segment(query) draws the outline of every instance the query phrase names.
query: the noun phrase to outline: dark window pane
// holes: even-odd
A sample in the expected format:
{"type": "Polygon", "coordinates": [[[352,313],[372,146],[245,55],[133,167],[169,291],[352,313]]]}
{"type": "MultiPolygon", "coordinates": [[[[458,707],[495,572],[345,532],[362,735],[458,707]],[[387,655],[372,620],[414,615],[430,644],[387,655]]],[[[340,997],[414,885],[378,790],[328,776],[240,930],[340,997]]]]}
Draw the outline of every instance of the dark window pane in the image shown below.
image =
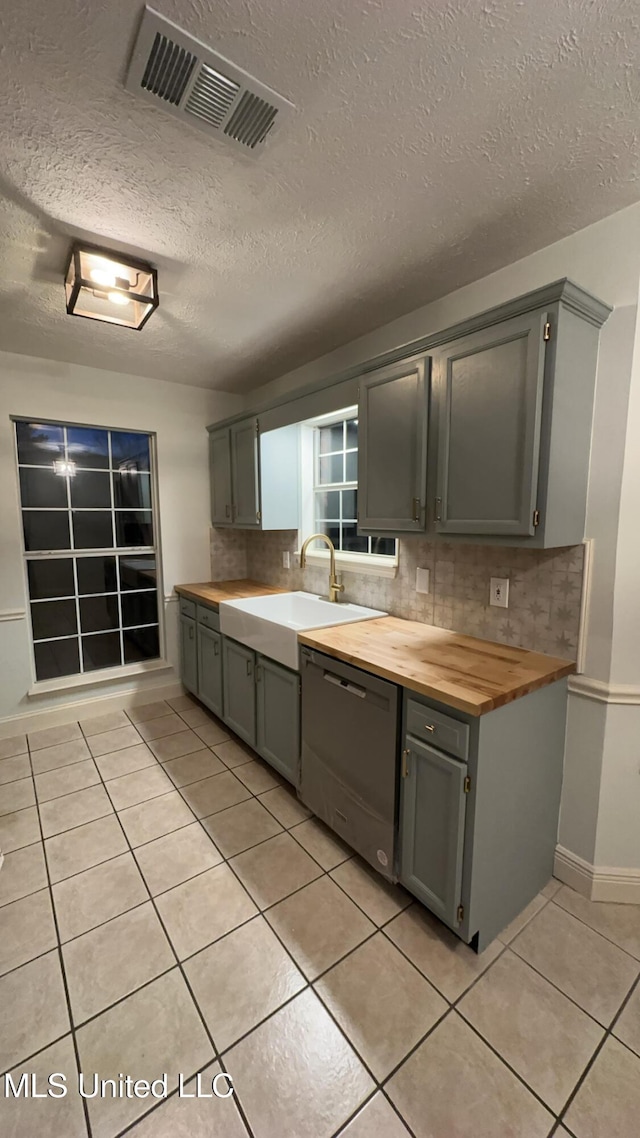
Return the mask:
{"type": "Polygon", "coordinates": [[[52,467],[55,460],[64,458],[64,436],[62,427],[48,424],[17,422],[16,429],[18,448],[18,461],[22,464],[45,466],[52,467]]]}
{"type": "Polygon", "coordinates": [[[70,479],[71,501],[72,506],[78,508],[111,508],[111,495],[110,476],[108,472],[94,471],[77,471],[74,476],[70,479]]]}
{"type": "Polygon", "coordinates": [[[356,490],[346,490],[342,492],[342,520],[353,521],[357,520],[357,494],[356,490]]]}
{"type": "Polygon", "coordinates": [[[156,561],[153,555],[134,557],[120,557],[120,586],[122,590],[155,588],[156,582],[156,561]]]}
{"type": "Polygon", "coordinates": [[[141,625],[157,623],[158,619],[157,610],[157,596],[154,590],[141,593],[129,593],[121,597],[122,609],[122,618],[123,626],[141,625]]]}
{"type": "Polygon", "coordinates": [[[84,597],[80,599],[80,613],[81,631],[85,633],[102,631],[119,627],[118,597],[114,595],[107,595],[100,597],[84,597]]]}
{"type": "Polygon", "coordinates": [[[344,481],[343,472],[343,454],[326,457],[319,458],[319,479],[320,485],[342,482],[344,481]]]}
{"type": "Polygon", "coordinates": [[[63,511],[57,512],[23,511],[23,522],[25,546],[26,551],[65,549],[70,548],[68,513],[63,511]]]}
{"type": "Polygon", "coordinates": [[[368,553],[368,543],[366,537],[359,537],[357,534],[357,528],[354,523],[353,525],[343,525],[343,542],[342,549],[347,552],[368,553]]]}
{"type": "Polygon", "coordinates": [[[28,561],[29,592],[32,600],[46,599],[51,597],[74,596],[75,590],[72,560],[67,558],[55,559],[51,558],[45,561],[28,561]]]}
{"type": "Polygon", "coordinates": [[[395,556],[396,550],[395,546],[396,544],[395,539],[380,537],[371,537],[371,553],[382,556],[395,556]]]}
{"type": "MultiPolygon", "coordinates": [[[[331,523],[323,522],[318,522],[319,531],[327,535],[331,540],[336,548],[339,548],[340,534],[340,528],[339,524],[335,525],[331,523]]],[[[316,542],[313,547],[318,550],[327,549],[325,543],[316,542]]]]}
{"type": "Polygon", "coordinates": [[[117,508],[134,509],[151,509],[151,496],[150,475],[133,471],[113,474],[114,484],[114,503],[117,508]]]}
{"type": "Polygon", "coordinates": [[[112,512],[79,512],[73,511],[74,540],[75,548],[80,549],[89,548],[112,547],[113,543],[112,524],[112,512]]]}
{"type": "Polygon", "coordinates": [[[39,681],[56,678],[60,676],[79,673],[79,659],[78,642],[76,638],[67,640],[61,640],[45,643],[35,644],[34,649],[36,672],[36,677],[39,681]]]}
{"type": "Polygon", "coordinates": [[[346,458],[346,469],[345,482],[353,482],[357,481],[357,452],[347,453],[346,458]]]}
{"type": "Polygon", "coordinates": [[[342,450],[344,445],[343,438],[343,425],[341,421],[340,423],[325,427],[319,428],[319,450],[320,454],[325,454],[328,452],[342,450]]]}
{"type": "Polygon", "coordinates": [[[84,666],[84,672],[105,668],[121,666],[120,635],[116,632],[108,632],[95,635],[82,637],[82,643],[84,666]]]}
{"type": "Polygon", "coordinates": [[[104,469],[108,468],[108,431],[100,429],[68,427],[67,435],[68,458],[76,463],[77,467],[99,468],[104,469]]]}
{"type": "Polygon", "coordinates": [[[116,545],[122,547],[153,546],[153,532],[151,511],[139,511],[137,512],[116,512],[116,545]]]}
{"type": "Polygon", "coordinates": [[[42,469],[30,469],[20,468],[20,482],[21,502],[23,507],[60,508],[67,508],[67,478],[57,474],[52,470],[42,469]]]}
{"type": "Polygon", "coordinates": [[[160,654],[159,647],[159,633],[157,627],[146,627],[148,628],[128,629],[123,634],[125,663],[132,663],[150,659],[158,658],[160,654]]]}
{"type": "Polygon", "coordinates": [[[117,585],[115,556],[109,557],[85,557],[77,559],[78,590],[80,594],[86,594],[110,592],[116,591],[117,585]]]}
{"type": "Polygon", "coordinates": [[[346,443],[347,449],[353,448],[357,448],[358,442],[358,419],[353,419],[351,420],[347,420],[347,439],[346,443]]]}
{"type": "Polygon", "coordinates": [[[150,471],[150,463],[149,439],[147,435],[137,433],[111,432],[112,454],[112,466],[114,470],[135,470],[150,471]]]}
{"type": "Polygon", "coordinates": [[[320,518],[339,520],[340,516],[340,491],[329,491],[316,494],[316,516],[320,518]]]}
{"type": "Polygon", "coordinates": [[[71,635],[77,633],[76,607],[75,600],[53,600],[39,602],[31,605],[31,615],[34,640],[38,640],[71,635]]]}

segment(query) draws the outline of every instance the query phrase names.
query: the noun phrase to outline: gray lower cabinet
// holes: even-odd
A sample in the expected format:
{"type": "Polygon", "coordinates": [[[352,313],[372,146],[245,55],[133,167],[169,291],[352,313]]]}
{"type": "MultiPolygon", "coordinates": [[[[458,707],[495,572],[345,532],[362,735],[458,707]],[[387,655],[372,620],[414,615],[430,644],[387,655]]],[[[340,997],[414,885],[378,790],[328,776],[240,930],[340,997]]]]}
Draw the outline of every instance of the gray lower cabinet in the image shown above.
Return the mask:
{"type": "Polygon", "coordinates": [[[256,704],[255,681],[255,653],[250,649],[227,637],[222,637],[223,653],[223,718],[235,733],[252,747],[256,747],[256,704]]]}
{"type": "Polygon", "coordinates": [[[403,756],[403,774],[400,828],[400,876],[404,884],[443,921],[456,929],[460,923],[459,909],[461,902],[461,892],[466,804],[465,781],[467,774],[466,763],[453,758],[420,741],[408,738],[403,756]]]}
{"type": "Polygon", "coordinates": [[[425,372],[429,362],[422,358],[375,371],[360,379],[358,465],[358,529],[366,533],[391,533],[424,532],[426,527],[426,472],[428,403],[425,372]]]}
{"type": "Polygon", "coordinates": [[[199,623],[197,631],[198,667],[198,686],[197,693],[198,697],[216,716],[223,717],[223,676],[222,653],[222,637],[220,633],[199,623]]]}
{"type": "Polygon", "coordinates": [[[444,534],[531,535],[535,534],[542,403],[545,356],[545,329],[550,326],[546,309],[517,317],[462,338],[433,352],[433,382],[438,411],[438,463],[435,518],[437,531],[444,534]]]}
{"type": "Polygon", "coordinates": [[[180,619],[180,639],[181,673],[182,682],[187,689],[197,695],[198,691],[198,668],[197,651],[196,622],[194,618],[181,614],[180,619]]]}
{"type": "Polygon", "coordinates": [[[296,787],[299,783],[300,745],[300,675],[263,656],[258,656],[256,666],[257,738],[256,748],[259,754],[296,787]]]}

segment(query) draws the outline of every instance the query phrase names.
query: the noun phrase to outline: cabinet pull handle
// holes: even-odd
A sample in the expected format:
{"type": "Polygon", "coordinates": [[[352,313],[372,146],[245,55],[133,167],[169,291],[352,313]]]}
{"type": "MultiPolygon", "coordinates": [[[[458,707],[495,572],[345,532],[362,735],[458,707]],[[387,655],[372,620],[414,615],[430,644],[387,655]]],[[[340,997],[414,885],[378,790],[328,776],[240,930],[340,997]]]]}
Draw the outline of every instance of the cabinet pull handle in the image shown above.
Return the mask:
{"type": "Polygon", "coordinates": [[[218,656],[220,653],[220,646],[218,641],[214,641],[214,656],[218,656]]]}
{"type": "Polygon", "coordinates": [[[251,676],[252,674],[252,663],[249,659],[246,662],[246,672],[247,676],[251,676]]]}
{"type": "Polygon", "coordinates": [[[193,641],[194,635],[194,629],[193,625],[189,625],[189,639],[193,641]]]}
{"type": "Polygon", "coordinates": [[[407,749],[402,750],[402,777],[404,778],[408,777],[409,772],[408,761],[408,757],[411,752],[407,749]]]}
{"type": "Polygon", "coordinates": [[[442,511],[442,498],[436,496],[435,501],[435,521],[441,521],[442,519],[441,515],[442,511]]]}
{"type": "Polygon", "coordinates": [[[432,733],[436,732],[436,726],[431,724],[424,724],[424,729],[432,733]]]}
{"type": "Polygon", "coordinates": [[[413,520],[420,523],[421,507],[421,503],[419,498],[413,498],[413,520]]]}

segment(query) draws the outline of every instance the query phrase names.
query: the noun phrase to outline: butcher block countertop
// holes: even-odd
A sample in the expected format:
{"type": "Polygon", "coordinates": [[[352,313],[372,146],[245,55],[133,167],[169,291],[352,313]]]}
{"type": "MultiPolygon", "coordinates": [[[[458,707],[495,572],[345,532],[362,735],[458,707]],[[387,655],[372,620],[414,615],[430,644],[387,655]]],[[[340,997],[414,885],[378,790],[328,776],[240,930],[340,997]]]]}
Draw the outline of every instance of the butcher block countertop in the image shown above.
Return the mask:
{"type": "Polygon", "coordinates": [[[216,607],[222,602],[245,599],[265,595],[282,593],[284,590],[267,585],[248,579],[233,580],[176,585],[175,590],[179,595],[201,603],[216,607]]]}
{"type": "Polygon", "coordinates": [[[575,664],[569,661],[395,617],[386,617],[299,633],[299,642],[473,716],[479,716],[574,672],[575,664]]]}

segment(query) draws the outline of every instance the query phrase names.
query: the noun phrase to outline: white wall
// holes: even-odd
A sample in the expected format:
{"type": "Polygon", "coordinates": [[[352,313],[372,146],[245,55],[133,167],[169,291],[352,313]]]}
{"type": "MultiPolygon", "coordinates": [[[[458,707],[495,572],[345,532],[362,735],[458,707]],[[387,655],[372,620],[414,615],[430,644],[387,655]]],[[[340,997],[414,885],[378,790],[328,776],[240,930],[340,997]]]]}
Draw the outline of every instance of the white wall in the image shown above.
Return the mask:
{"type": "MultiPolygon", "coordinates": [[[[26,693],[33,683],[29,655],[29,629],[25,591],[13,432],[9,415],[48,419],[157,432],[160,524],[164,593],[168,598],[176,583],[209,579],[209,535],[210,513],[206,425],[212,421],[236,412],[242,404],[238,396],[101,370],[0,352],[0,572],[2,587],[0,602],[0,734],[11,734],[11,718],[61,708],[66,705],[178,680],[177,673],[168,672],[58,694],[28,698],[26,693]]],[[[175,600],[165,605],[167,633],[167,656],[172,665],[177,662],[177,607],[175,600]]]]}
{"type": "Polygon", "coordinates": [[[616,309],[601,331],[588,500],[587,535],[594,539],[594,559],[586,647],[586,674],[607,687],[611,683],[633,686],[636,704],[621,706],[570,695],[559,843],[589,863],[613,867],[640,867],[640,601],[640,362],[638,314],[640,266],[640,204],[636,204],[342,347],[250,393],[246,405],[255,404],[342,371],[556,279],[568,276],[616,309]]]}

